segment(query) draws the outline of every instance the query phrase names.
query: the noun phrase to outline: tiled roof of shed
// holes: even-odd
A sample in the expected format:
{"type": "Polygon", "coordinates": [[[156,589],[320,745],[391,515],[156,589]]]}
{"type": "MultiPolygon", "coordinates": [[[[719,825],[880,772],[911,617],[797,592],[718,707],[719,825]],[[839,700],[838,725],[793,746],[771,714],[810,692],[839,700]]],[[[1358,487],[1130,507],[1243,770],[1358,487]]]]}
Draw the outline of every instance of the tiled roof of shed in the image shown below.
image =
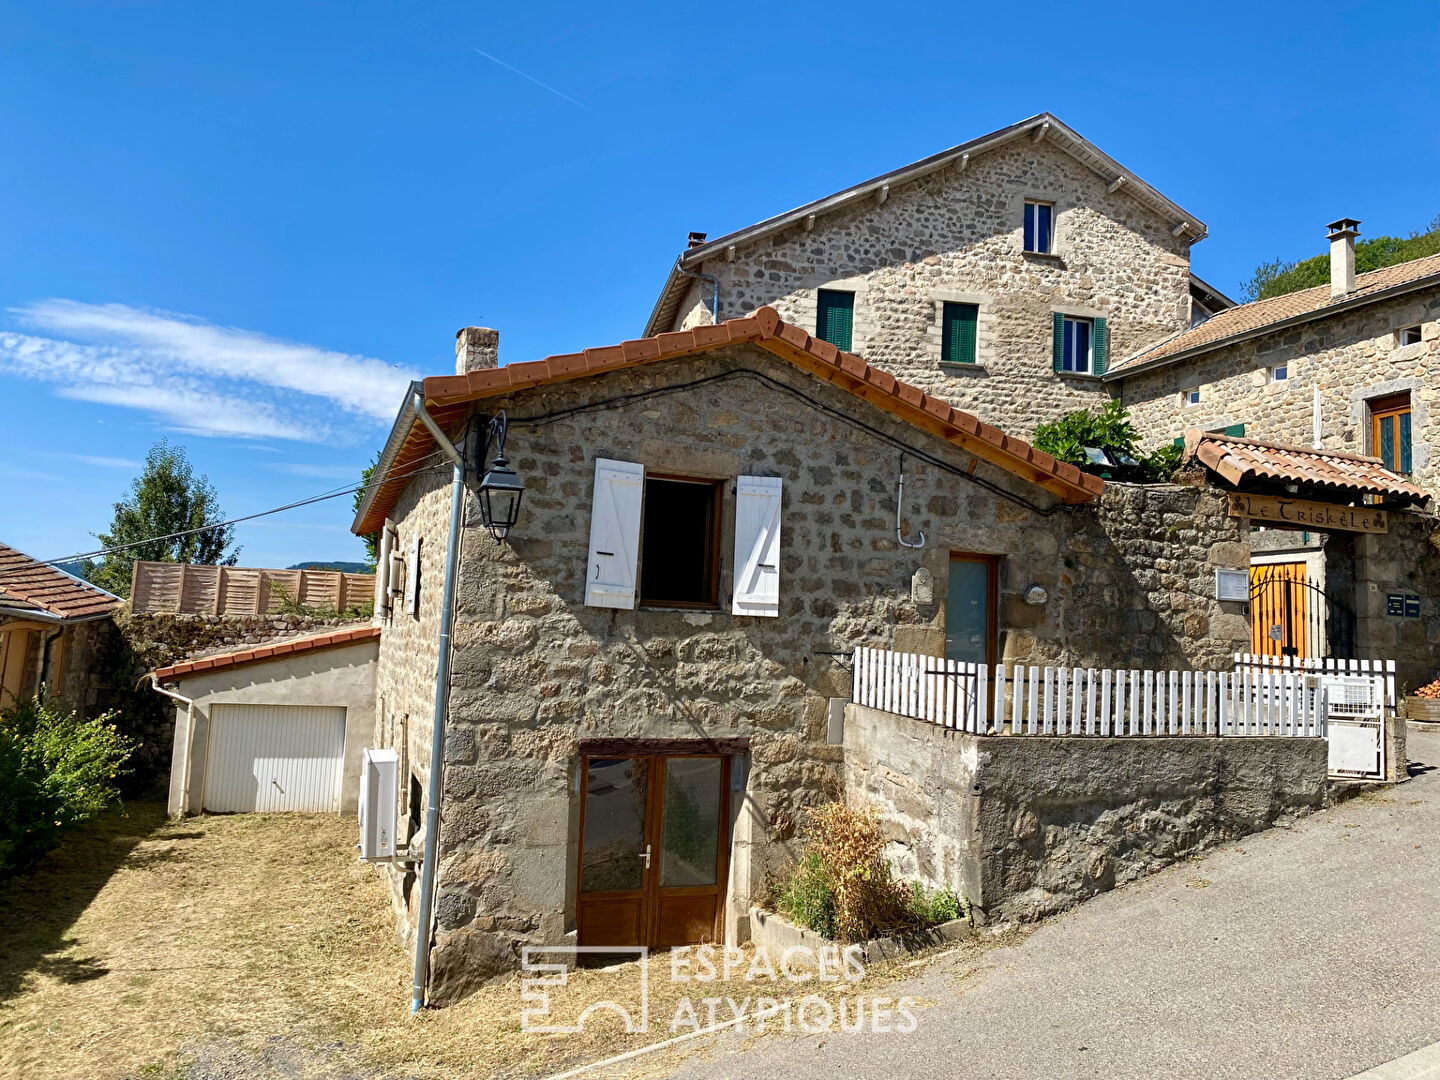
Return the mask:
{"type": "MultiPolygon", "coordinates": [[[[784,323],[773,308],[763,307],[752,316],[573,353],[462,374],[430,377],[422,381],[426,409],[443,428],[462,418],[471,402],[535,387],[687,356],[734,344],[751,343],[1011,473],[1047,489],[1069,504],[1092,500],[1103,490],[1103,481],[909,385],[793,325],[784,323]]],[[[406,485],[411,471],[436,448],[425,425],[411,421],[407,432],[392,434],[393,455],[384,455],[378,467],[389,477],[361,506],[351,527],[358,535],[378,530],[406,485]]]]}
{"type": "Polygon", "coordinates": [[[217,654],[158,668],[154,673],[157,679],[163,680],[186,675],[209,672],[230,667],[293,655],[319,649],[378,639],[382,628],[375,626],[366,626],[344,630],[334,631],[237,651],[217,654]]]}
{"type": "Polygon", "coordinates": [[[10,547],[0,543],[0,604],[9,607],[21,606],[52,618],[81,621],[107,614],[124,603],[119,597],[10,547]]]}
{"type": "Polygon", "coordinates": [[[1329,490],[1350,497],[1373,495],[1422,504],[1430,499],[1430,495],[1398,474],[1387,469],[1379,459],[1212,433],[1191,429],[1186,436],[1186,452],[1237,486],[1248,480],[1269,480],[1329,490]]]}
{"type": "Polygon", "coordinates": [[[1440,254],[1402,263],[1357,275],[1355,290],[1343,296],[1332,297],[1329,284],[1322,285],[1225,309],[1214,314],[1210,319],[1112,367],[1106,378],[1110,379],[1173,357],[1219,347],[1233,340],[1265,332],[1267,328],[1309,318],[1316,318],[1363,303],[1384,298],[1389,290],[1422,283],[1433,276],[1440,285],[1440,254]]]}

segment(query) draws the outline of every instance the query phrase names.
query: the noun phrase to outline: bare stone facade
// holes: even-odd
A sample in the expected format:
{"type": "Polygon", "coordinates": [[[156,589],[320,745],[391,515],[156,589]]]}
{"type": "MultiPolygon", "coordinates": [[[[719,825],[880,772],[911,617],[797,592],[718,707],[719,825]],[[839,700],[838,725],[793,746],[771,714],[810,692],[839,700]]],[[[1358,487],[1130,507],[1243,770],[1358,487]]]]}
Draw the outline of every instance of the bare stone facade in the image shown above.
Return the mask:
{"type": "MultiPolygon", "coordinates": [[[[445,1002],[514,967],[521,943],[561,943],[575,926],[581,738],[748,738],[741,797],[734,800],[726,932],[743,941],[751,897],[793,857],[798,812],[839,789],[843,748],[826,740],[831,699],[849,696],[848,652],[863,644],[942,654],[951,552],[999,555],[999,655],[1006,660],[1137,666],[1223,666],[1245,637],[1244,617],[1213,600],[1213,566],[1246,565],[1249,550],[1215,494],[1199,488],[1109,488],[1098,504],[1063,507],[1051,495],[750,345],[734,345],[685,359],[545,386],[485,402],[485,414],[505,408],[509,418],[508,456],[527,487],[520,523],[503,545],[489,539],[469,495],[458,582],[431,997],[445,1002]],[[654,472],[722,480],[720,604],[716,610],[612,609],[584,605],[595,459],[641,462],[654,472]],[[736,477],[782,477],[780,616],[765,618],[730,614],[736,477]],[[928,538],[923,550],[903,548],[895,540],[896,478],[905,455],[905,536],[928,538]],[[917,602],[912,579],[921,568],[931,571],[933,594],[917,602]],[[1027,605],[1024,594],[1038,583],[1050,599],[1027,605]]],[[[402,746],[402,786],[425,785],[439,596],[448,505],[448,472],[414,480],[392,512],[402,552],[422,536],[421,617],[396,611],[383,634],[377,677],[377,744],[402,746]]],[[[390,871],[409,930],[409,882],[390,871]]]]}
{"type": "MultiPolygon", "coordinates": [[[[1054,145],[1027,139],[974,156],[963,172],[950,167],[894,189],[888,198],[817,216],[809,232],[801,225],[751,242],[703,263],[699,272],[719,278],[720,319],[740,317],[769,304],[787,321],[815,332],[817,289],[832,288],[855,292],[853,352],[900,378],[1023,437],[1038,423],[1107,401],[1110,390],[1093,376],[1056,374],[1052,366],[1052,313],[1106,318],[1112,364],[1190,326],[1189,239],[1156,213],[1054,145]],[[975,303],[979,307],[977,364],[941,366],[941,316],[944,301],[975,303]],[[1052,255],[1023,253],[1023,212],[1025,199],[1042,199],[1055,204],[1055,243],[1052,255]]],[[[696,279],[681,304],[673,330],[711,322],[712,283],[696,279]]]]}
{"type": "Polygon", "coordinates": [[[1244,423],[1246,437],[1313,446],[1315,388],[1318,384],[1325,449],[1373,455],[1368,402],[1403,391],[1411,395],[1414,481],[1432,491],[1440,480],[1440,462],[1431,451],[1440,438],[1440,289],[1431,289],[1276,331],[1132,376],[1115,372],[1123,400],[1148,445],[1157,446],[1182,436],[1187,428],[1214,429],[1244,423]],[[1399,331],[1418,325],[1422,341],[1401,345],[1399,331]],[[1199,389],[1200,402],[1188,405],[1186,391],[1199,389]],[[1272,373],[1279,364],[1285,367],[1286,380],[1276,381],[1272,373]]]}

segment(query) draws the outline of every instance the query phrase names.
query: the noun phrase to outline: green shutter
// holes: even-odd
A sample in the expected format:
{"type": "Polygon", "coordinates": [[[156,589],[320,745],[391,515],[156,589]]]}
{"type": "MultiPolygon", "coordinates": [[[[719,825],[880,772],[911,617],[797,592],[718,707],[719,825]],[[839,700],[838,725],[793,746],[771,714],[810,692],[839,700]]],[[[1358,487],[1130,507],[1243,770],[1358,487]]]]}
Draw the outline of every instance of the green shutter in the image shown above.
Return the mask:
{"type": "Polygon", "coordinates": [[[943,306],[942,321],[942,363],[975,363],[977,358],[977,336],[978,306],[971,304],[946,302],[943,306]]]}
{"type": "Polygon", "coordinates": [[[1245,425],[1241,423],[1227,426],[1222,429],[1221,434],[1230,437],[1244,437],[1245,433],[1245,425]]]}
{"type": "Polygon", "coordinates": [[[847,352],[852,349],[854,293],[819,289],[817,297],[817,325],[816,336],[847,352]]]}
{"type": "Polygon", "coordinates": [[[1106,371],[1108,336],[1106,318],[1097,316],[1093,321],[1092,352],[1092,373],[1098,376],[1103,375],[1106,371]]]}
{"type": "Polygon", "coordinates": [[[1064,314],[1055,311],[1053,318],[1052,352],[1053,356],[1053,369],[1057,372],[1062,371],[1064,347],[1064,314]]]}
{"type": "Polygon", "coordinates": [[[1407,411],[1397,416],[1399,449],[1399,465],[1398,472],[1407,475],[1412,472],[1412,426],[1411,413],[1407,411]]]}
{"type": "Polygon", "coordinates": [[[1185,436],[1174,438],[1173,444],[1175,447],[1183,449],[1185,445],[1185,436]]]}

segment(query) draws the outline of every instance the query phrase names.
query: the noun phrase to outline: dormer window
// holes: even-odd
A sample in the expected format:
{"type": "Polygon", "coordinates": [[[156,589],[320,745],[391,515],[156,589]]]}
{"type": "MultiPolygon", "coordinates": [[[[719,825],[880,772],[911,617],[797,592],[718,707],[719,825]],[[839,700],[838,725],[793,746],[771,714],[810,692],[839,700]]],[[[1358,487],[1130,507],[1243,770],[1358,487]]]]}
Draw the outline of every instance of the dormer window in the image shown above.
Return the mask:
{"type": "Polygon", "coordinates": [[[1023,240],[1025,253],[1051,254],[1053,250],[1054,203],[1026,200],[1024,204],[1024,219],[1023,240]]]}

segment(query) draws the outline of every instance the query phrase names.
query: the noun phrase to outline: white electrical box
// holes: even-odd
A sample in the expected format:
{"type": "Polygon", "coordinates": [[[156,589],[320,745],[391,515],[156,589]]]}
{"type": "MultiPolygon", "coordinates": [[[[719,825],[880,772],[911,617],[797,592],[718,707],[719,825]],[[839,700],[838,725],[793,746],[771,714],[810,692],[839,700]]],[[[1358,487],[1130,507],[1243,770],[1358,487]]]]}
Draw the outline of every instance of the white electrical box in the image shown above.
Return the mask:
{"type": "Polygon", "coordinates": [[[1236,602],[1247,602],[1250,598],[1249,573],[1245,570],[1217,569],[1215,569],[1216,600],[1236,602]]]}
{"type": "Polygon", "coordinates": [[[396,834],[398,810],[398,752],[393,749],[366,749],[362,752],[362,768],[359,793],[360,857],[362,861],[393,858],[396,853],[396,834]]]}

